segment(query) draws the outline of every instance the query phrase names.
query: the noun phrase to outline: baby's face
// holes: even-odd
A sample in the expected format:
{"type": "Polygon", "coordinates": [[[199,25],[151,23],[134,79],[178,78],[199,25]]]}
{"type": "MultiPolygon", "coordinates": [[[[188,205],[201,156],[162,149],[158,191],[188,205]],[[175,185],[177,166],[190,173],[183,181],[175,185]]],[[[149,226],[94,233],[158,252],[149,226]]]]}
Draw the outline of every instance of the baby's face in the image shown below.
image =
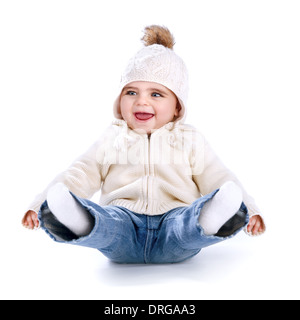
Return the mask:
{"type": "Polygon", "coordinates": [[[154,130],[160,128],[170,122],[175,120],[179,113],[180,109],[180,105],[177,98],[173,92],[164,86],[156,83],[139,81],[140,82],[132,82],[124,87],[121,94],[120,107],[121,115],[131,129],[140,129],[145,131],[149,134],[154,130]]]}

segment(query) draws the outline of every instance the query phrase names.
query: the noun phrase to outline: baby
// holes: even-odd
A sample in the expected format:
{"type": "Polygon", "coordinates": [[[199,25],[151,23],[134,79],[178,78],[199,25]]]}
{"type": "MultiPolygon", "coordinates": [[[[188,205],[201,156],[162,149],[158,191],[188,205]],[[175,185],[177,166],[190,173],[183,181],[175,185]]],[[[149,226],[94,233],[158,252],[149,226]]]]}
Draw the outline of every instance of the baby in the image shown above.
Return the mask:
{"type": "Polygon", "coordinates": [[[114,114],[116,119],[99,140],[95,143],[64,172],[58,175],[42,194],[38,195],[27,211],[22,221],[23,225],[31,230],[41,226],[54,241],[89,247],[97,249],[114,262],[123,263],[174,263],[183,261],[197,255],[202,248],[230,238],[243,229],[250,235],[259,235],[265,231],[265,224],[253,199],[249,196],[233,173],[227,169],[213,151],[201,133],[191,126],[185,124],[188,77],[186,66],[180,57],[173,51],[174,39],[168,29],[158,26],[146,27],[143,39],[145,45],[130,61],[121,79],[121,91],[114,104],[114,114]],[[99,205],[89,200],[98,190],[102,190],[99,205]]]}

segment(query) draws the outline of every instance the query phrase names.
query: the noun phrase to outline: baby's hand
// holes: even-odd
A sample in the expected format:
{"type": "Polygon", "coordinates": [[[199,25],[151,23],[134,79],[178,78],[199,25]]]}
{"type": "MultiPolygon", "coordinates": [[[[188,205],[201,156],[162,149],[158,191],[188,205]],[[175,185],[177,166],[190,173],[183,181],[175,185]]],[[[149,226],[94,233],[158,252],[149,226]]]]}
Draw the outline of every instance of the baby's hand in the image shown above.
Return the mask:
{"type": "Polygon", "coordinates": [[[29,210],[25,215],[22,220],[22,222],[23,226],[29,229],[33,230],[34,228],[38,228],[39,226],[38,216],[36,212],[31,210],[29,210]]]}
{"type": "Polygon", "coordinates": [[[255,236],[260,234],[264,232],[265,229],[264,224],[262,218],[258,215],[256,215],[251,217],[249,223],[247,227],[247,232],[250,234],[255,236]]]}

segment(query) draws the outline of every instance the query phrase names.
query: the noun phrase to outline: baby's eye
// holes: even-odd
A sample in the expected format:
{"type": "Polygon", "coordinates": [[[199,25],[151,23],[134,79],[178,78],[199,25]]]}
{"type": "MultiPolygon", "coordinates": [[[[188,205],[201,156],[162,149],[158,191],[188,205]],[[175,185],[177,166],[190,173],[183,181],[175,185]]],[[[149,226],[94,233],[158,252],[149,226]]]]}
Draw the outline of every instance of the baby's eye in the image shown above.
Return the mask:
{"type": "Polygon", "coordinates": [[[136,92],[130,90],[126,92],[126,96],[127,95],[133,96],[136,95],[136,92]]]}
{"type": "Polygon", "coordinates": [[[156,97],[162,97],[162,95],[156,92],[155,92],[151,94],[153,95],[151,96],[156,97]]]}

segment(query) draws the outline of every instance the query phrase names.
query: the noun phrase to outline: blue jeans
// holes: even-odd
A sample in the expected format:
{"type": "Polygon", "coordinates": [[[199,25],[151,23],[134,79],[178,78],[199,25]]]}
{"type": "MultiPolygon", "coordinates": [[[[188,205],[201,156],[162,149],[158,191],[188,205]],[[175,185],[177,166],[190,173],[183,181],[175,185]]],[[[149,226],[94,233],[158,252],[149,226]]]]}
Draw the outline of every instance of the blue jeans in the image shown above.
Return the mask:
{"type": "MultiPolygon", "coordinates": [[[[113,206],[100,206],[88,200],[80,198],[72,194],[76,201],[92,215],[94,219],[94,226],[89,235],[79,238],[57,220],[48,207],[47,202],[44,202],[39,213],[40,225],[54,241],[88,247],[97,249],[114,262],[121,263],[137,263],[141,264],[148,263],[156,264],[163,263],[175,263],[183,261],[192,257],[199,253],[201,249],[233,237],[243,228],[241,227],[229,236],[206,236],[198,222],[201,211],[205,203],[213,197],[218,191],[218,189],[210,194],[198,199],[188,207],[182,207],[176,208],[162,215],[151,216],[135,213],[123,207],[113,206]]],[[[247,224],[249,220],[246,207],[243,203],[240,210],[246,217],[243,226],[247,224]]]]}

